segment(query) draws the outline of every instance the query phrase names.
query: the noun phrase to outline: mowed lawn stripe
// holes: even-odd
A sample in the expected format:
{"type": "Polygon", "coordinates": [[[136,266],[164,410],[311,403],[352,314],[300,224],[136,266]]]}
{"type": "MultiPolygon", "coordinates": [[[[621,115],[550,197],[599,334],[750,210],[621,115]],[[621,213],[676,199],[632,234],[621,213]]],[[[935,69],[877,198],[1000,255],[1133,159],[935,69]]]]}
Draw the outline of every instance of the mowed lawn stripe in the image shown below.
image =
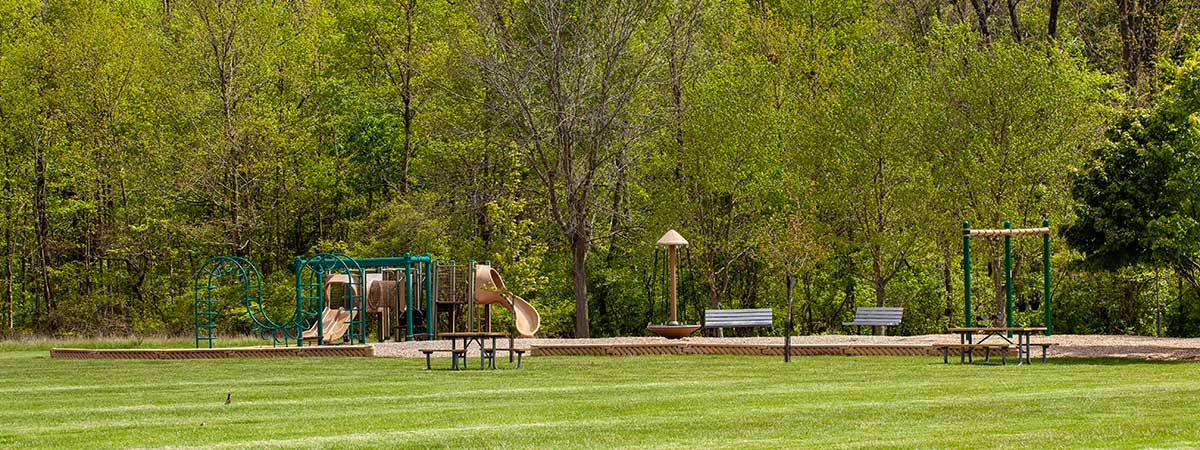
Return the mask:
{"type": "Polygon", "coordinates": [[[777,358],[756,356],[533,357],[522,370],[480,371],[424,371],[424,360],[376,358],[278,359],[167,361],[91,361],[49,360],[43,352],[9,352],[0,373],[0,383],[10,395],[0,395],[0,423],[13,424],[0,432],[1,447],[278,447],[411,448],[514,447],[518,448],[823,447],[1186,446],[1200,436],[1195,427],[1200,408],[1188,400],[1200,393],[1196,365],[1098,360],[1057,360],[1046,366],[944,365],[935,357],[802,357],[787,365],[777,358]],[[227,392],[233,392],[233,404],[223,405],[227,392]]]}

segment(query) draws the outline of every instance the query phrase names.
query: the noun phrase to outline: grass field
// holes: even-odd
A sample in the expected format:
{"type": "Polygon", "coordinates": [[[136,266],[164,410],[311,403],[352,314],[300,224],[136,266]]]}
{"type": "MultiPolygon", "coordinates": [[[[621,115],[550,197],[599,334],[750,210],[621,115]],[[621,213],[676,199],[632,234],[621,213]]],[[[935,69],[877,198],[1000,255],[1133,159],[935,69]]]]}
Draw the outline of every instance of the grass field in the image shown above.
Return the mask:
{"type": "Polygon", "coordinates": [[[698,356],[626,357],[532,357],[522,370],[424,371],[424,360],[377,358],[139,361],[52,360],[41,347],[9,344],[0,346],[0,447],[223,447],[456,448],[470,447],[587,448],[659,447],[663,448],[994,447],[1200,447],[1200,365],[1193,363],[1155,363],[1115,360],[1056,360],[1045,366],[944,365],[935,357],[798,357],[789,365],[774,357],[698,356]]]}

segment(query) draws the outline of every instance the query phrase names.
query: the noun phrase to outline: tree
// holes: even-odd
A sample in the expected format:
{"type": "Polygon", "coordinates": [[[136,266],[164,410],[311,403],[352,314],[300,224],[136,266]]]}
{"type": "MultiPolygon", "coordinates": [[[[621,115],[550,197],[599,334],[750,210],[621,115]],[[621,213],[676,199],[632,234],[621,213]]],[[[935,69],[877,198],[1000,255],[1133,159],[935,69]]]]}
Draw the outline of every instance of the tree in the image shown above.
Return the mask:
{"type": "Polygon", "coordinates": [[[829,135],[822,141],[829,143],[831,156],[822,166],[830,182],[822,195],[834,204],[832,209],[843,212],[839,220],[856,235],[869,257],[869,272],[862,275],[872,281],[876,306],[887,305],[887,286],[900,271],[909,265],[909,258],[922,250],[922,240],[917,238],[922,214],[921,209],[915,208],[929,193],[928,161],[924,155],[918,130],[928,109],[924,92],[929,75],[920,65],[916,54],[905,48],[884,44],[862,52],[852,70],[836,81],[834,90],[838,93],[826,124],[829,135]]]}
{"type": "Polygon", "coordinates": [[[1144,264],[1173,269],[1185,278],[1193,288],[1200,289],[1200,212],[1200,196],[1193,187],[1200,179],[1200,151],[1194,138],[1200,127],[1195,118],[1200,105],[1200,56],[1195,55],[1175,69],[1175,75],[1167,79],[1168,85],[1162,105],[1148,111],[1135,111],[1122,116],[1106,133],[1107,141],[1093,151],[1094,162],[1076,175],[1072,189],[1078,220],[1063,231],[1069,245],[1085,253],[1085,263],[1092,267],[1111,270],[1144,264]]]}
{"type": "Polygon", "coordinates": [[[598,206],[597,186],[603,185],[619,150],[645,131],[644,119],[632,114],[638,92],[654,60],[653,46],[639,40],[638,34],[645,28],[653,11],[652,2],[644,0],[621,2],[590,0],[579,2],[504,2],[476,0],[467,5],[486,48],[473,58],[485,77],[485,85],[505,104],[504,121],[515,130],[513,139],[539,180],[547,213],[565,240],[571,254],[573,286],[575,298],[575,337],[589,337],[586,261],[594,238],[594,219],[598,206]]]}

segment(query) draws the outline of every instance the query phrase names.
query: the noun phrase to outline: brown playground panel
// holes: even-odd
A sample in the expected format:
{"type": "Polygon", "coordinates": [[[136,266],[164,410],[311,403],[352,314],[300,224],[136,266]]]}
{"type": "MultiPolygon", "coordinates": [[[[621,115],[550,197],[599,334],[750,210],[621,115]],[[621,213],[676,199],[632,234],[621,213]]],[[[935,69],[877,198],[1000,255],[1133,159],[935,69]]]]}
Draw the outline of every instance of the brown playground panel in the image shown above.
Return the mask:
{"type": "Polygon", "coordinates": [[[247,358],[294,357],[371,357],[375,355],[374,347],[367,345],[345,345],[341,346],[279,347],[261,347],[178,349],[89,349],[53,348],[50,352],[52,358],[67,359],[144,359],[167,360],[202,359],[247,358]]]}

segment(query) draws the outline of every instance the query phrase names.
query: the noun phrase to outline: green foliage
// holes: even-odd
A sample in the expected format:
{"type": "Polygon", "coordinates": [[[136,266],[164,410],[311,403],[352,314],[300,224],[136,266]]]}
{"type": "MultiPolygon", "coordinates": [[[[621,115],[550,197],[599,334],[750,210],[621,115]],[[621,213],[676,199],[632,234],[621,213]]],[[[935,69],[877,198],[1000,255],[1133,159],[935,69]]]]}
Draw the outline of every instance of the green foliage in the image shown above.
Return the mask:
{"type": "Polygon", "coordinates": [[[1173,269],[1186,276],[1195,288],[1200,250],[1195,243],[1200,234],[1195,207],[1199,200],[1193,188],[1200,174],[1195,136],[1200,132],[1196,117],[1200,110],[1195,98],[1200,94],[1200,75],[1195,58],[1176,68],[1161,105],[1148,112],[1135,111],[1125,115],[1108,130],[1106,142],[1093,152],[1094,163],[1076,176],[1073,193],[1078,202],[1076,212],[1079,218],[1065,233],[1070,244],[1085,253],[1087,262],[1096,267],[1111,269],[1146,264],[1173,269]]]}
{"type": "MultiPolygon", "coordinates": [[[[1131,76],[1112,2],[1081,1],[1060,12],[1058,37],[1048,37],[1046,4],[1014,1],[1013,16],[992,15],[986,38],[969,3],[699,0],[571,3],[554,16],[537,2],[434,2],[393,0],[306,2],[121,0],[112,2],[0,0],[0,252],[2,331],[85,336],[190,332],[192,271],[211,254],[236,254],[253,260],[264,273],[267,308],[282,314],[290,299],[293,256],[333,250],[366,256],[430,253],[441,259],[493,260],[513,289],[541,310],[546,335],[573,335],[577,308],[590,308],[589,330],[597,335],[638,334],[662,312],[649,297],[655,238],[674,227],[693,243],[682,285],[684,318],[695,321],[706,307],[786,307],[785,273],[795,274],[796,332],[837,334],[856,306],[882,303],[908,308],[900,333],[936,333],[960,319],[959,224],[1034,226],[1048,216],[1074,247],[1053,250],[1057,326],[1087,332],[1195,334],[1196,292],[1178,287],[1182,276],[1195,284],[1197,245],[1195,143],[1200,93],[1194,31],[1184,6],[1169,5],[1146,20],[1165,39],[1131,76]],[[572,285],[574,267],[583,267],[583,289],[572,285]],[[544,26],[556,16],[564,20],[561,34],[544,26]],[[1151,71],[1162,80],[1142,83],[1151,71]]],[[[977,298],[1000,298],[999,247],[980,243],[978,259],[977,298]]],[[[1040,246],[1017,242],[1018,291],[1040,284],[1040,246]]],[[[230,332],[250,332],[242,305],[231,299],[220,306],[230,332]]]]}

